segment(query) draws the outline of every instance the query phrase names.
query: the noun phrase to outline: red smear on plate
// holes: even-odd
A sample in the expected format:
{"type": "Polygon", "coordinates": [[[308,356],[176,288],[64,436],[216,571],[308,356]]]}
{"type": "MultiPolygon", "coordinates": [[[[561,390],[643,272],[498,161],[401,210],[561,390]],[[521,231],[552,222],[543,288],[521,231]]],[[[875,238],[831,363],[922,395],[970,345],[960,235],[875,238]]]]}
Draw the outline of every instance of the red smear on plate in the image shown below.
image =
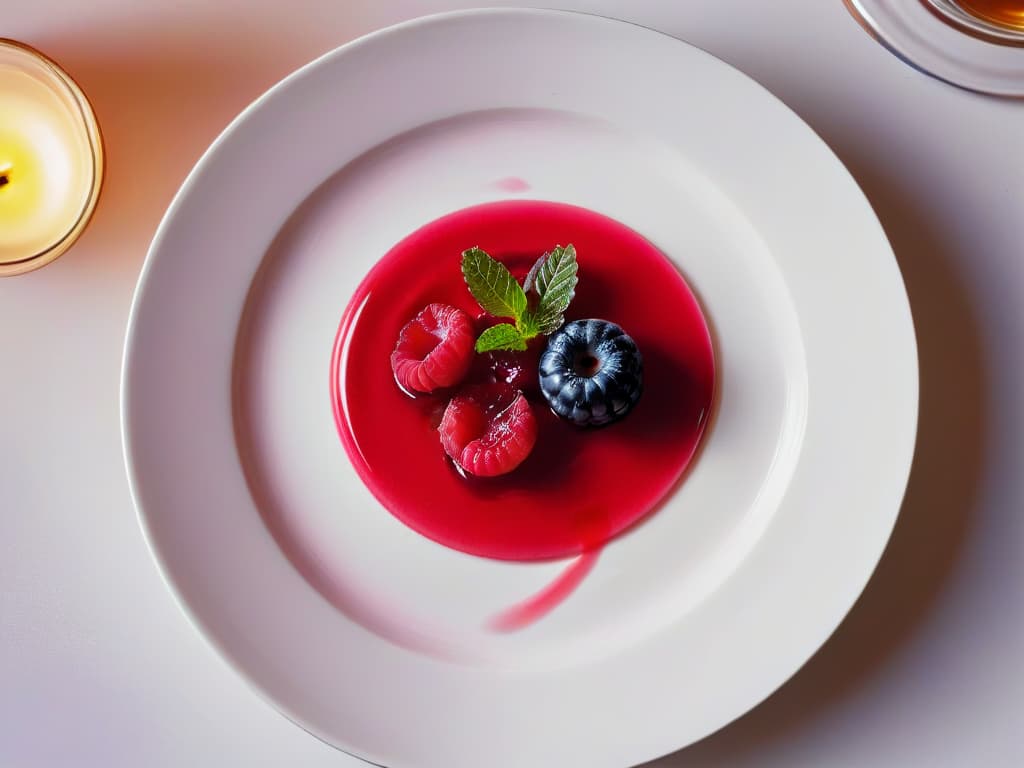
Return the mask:
{"type": "Polygon", "coordinates": [[[528,182],[518,177],[506,177],[495,182],[494,186],[500,190],[512,193],[516,193],[528,191],[531,188],[528,182]]]}

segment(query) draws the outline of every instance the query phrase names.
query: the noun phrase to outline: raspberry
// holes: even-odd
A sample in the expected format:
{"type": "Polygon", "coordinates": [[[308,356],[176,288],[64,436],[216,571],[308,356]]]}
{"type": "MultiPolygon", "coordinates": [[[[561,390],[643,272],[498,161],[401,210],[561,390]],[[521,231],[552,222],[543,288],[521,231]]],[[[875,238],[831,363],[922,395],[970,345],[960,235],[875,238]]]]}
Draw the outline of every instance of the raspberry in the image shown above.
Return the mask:
{"type": "Polygon", "coordinates": [[[519,390],[529,397],[539,396],[538,369],[538,359],[542,346],[531,343],[530,349],[523,351],[492,351],[477,355],[472,365],[468,380],[473,383],[487,383],[491,382],[506,383],[519,390]]]}
{"type": "Polygon", "coordinates": [[[492,383],[472,387],[452,399],[445,411],[439,429],[442,446],[458,467],[470,474],[482,477],[502,475],[512,471],[525,460],[533,448],[537,437],[537,424],[529,404],[521,392],[506,384],[492,383]]]}
{"type": "Polygon", "coordinates": [[[401,329],[396,347],[391,356],[391,365],[397,382],[404,390],[414,393],[425,393],[458,384],[465,376],[473,360],[475,337],[473,321],[466,312],[445,304],[431,303],[401,329]]]}
{"type": "MultiPolygon", "coordinates": [[[[540,354],[544,348],[544,341],[541,336],[528,341],[528,349],[524,351],[511,351],[495,350],[476,355],[468,376],[468,383],[479,384],[495,382],[508,384],[524,393],[528,398],[532,399],[540,394],[537,372],[540,354]]],[[[506,318],[495,318],[489,315],[483,314],[475,319],[477,336],[488,328],[501,322],[507,322],[506,318]]]]}

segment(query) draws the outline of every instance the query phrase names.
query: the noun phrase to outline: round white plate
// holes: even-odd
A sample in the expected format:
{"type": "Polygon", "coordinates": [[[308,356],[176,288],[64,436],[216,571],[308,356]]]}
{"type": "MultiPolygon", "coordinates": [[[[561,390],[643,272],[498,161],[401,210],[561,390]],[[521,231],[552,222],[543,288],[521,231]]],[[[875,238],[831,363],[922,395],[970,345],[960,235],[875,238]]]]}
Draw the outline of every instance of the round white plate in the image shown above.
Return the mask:
{"type": "Polygon", "coordinates": [[[286,79],[244,112],[204,156],[175,199],[152,245],[133,305],[124,366],[123,427],[128,469],[143,528],[170,586],[197,627],[254,687],[303,728],[347,751],[386,766],[626,766],[665,754],[713,732],[769,695],[825,641],[858,596],[886,544],[904,491],[914,442],[917,400],[916,346],[902,280],[880,225],[850,175],[812,131],[762,87],[706,53],[656,32],[610,20],[561,12],[494,10],[457,13],[408,22],[341,47],[286,79]],[[719,378],[717,409],[700,455],[678,490],[649,520],[613,542],[572,596],[539,623],[512,634],[487,629],[493,615],[544,587],[567,563],[506,563],[462,555],[418,536],[377,505],[351,468],[333,425],[329,392],[330,351],[340,316],[357,283],[381,254],[413,229],[453,209],[509,197],[565,201],[610,215],[645,235],[672,259],[700,296],[713,330],[719,378]]]}

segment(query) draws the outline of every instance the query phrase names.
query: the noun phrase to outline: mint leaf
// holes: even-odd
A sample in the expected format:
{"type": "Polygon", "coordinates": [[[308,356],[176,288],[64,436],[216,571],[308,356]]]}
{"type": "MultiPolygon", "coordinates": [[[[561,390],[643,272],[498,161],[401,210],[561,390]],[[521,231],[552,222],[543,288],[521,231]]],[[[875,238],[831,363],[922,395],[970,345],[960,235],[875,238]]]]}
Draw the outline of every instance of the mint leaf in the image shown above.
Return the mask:
{"type": "Polygon", "coordinates": [[[540,334],[540,326],[535,312],[531,311],[527,311],[520,320],[517,320],[516,327],[524,339],[531,339],[540,334]]]}
{"type": "Polygon", "coordinates": [[[578,267],[574,245],[569,244],[565,247],[557,246],[549,253],[536,275],[534,288],[540,298],[535,314],[535,320],[539,332],[545,334],[553,333],[564,321],[563,315],[575,294],[578,267]]]}
{"type": "Polygon", "coordinates": [[[521,351],[527,349],[527,344],[523,336],[517,328],[511,324],[503,323],[489,328],[482,332],[476,342],[475,349],[478,353],[496,350],[512,350],[521,351]]]}
{"type": "Polygon", "coordinates": [[[494,259],[477,246],[463,251],[461,267],[465,281],[471,293],[485,311],[497,317],[508,317],[519,321],[525,312],[527,305],[526,294],[504,265],[494,259]]]}
{"type": "Polygon", "coordinates": [[[524,281],[523,286],[524,291],[528,294],[534,286],[537,275],[545,261],[548,254],[540,256],[531,268],[527,276],[524,281]]]}

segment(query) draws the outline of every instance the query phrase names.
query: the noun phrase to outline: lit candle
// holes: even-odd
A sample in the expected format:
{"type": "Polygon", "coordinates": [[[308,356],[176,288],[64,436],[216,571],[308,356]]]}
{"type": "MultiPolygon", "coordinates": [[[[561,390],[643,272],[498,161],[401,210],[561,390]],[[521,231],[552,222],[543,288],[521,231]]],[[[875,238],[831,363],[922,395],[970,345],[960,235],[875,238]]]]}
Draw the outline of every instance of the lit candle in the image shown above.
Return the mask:
{"type": "Polygon", "coordinates": [[[83,231],[96,205],[103,176],[103,147],[94,114],[82,91],[55,63],[25,45],[0,38],[0,276],[20,273],[43,266],[65,252],[83,231]]]}

